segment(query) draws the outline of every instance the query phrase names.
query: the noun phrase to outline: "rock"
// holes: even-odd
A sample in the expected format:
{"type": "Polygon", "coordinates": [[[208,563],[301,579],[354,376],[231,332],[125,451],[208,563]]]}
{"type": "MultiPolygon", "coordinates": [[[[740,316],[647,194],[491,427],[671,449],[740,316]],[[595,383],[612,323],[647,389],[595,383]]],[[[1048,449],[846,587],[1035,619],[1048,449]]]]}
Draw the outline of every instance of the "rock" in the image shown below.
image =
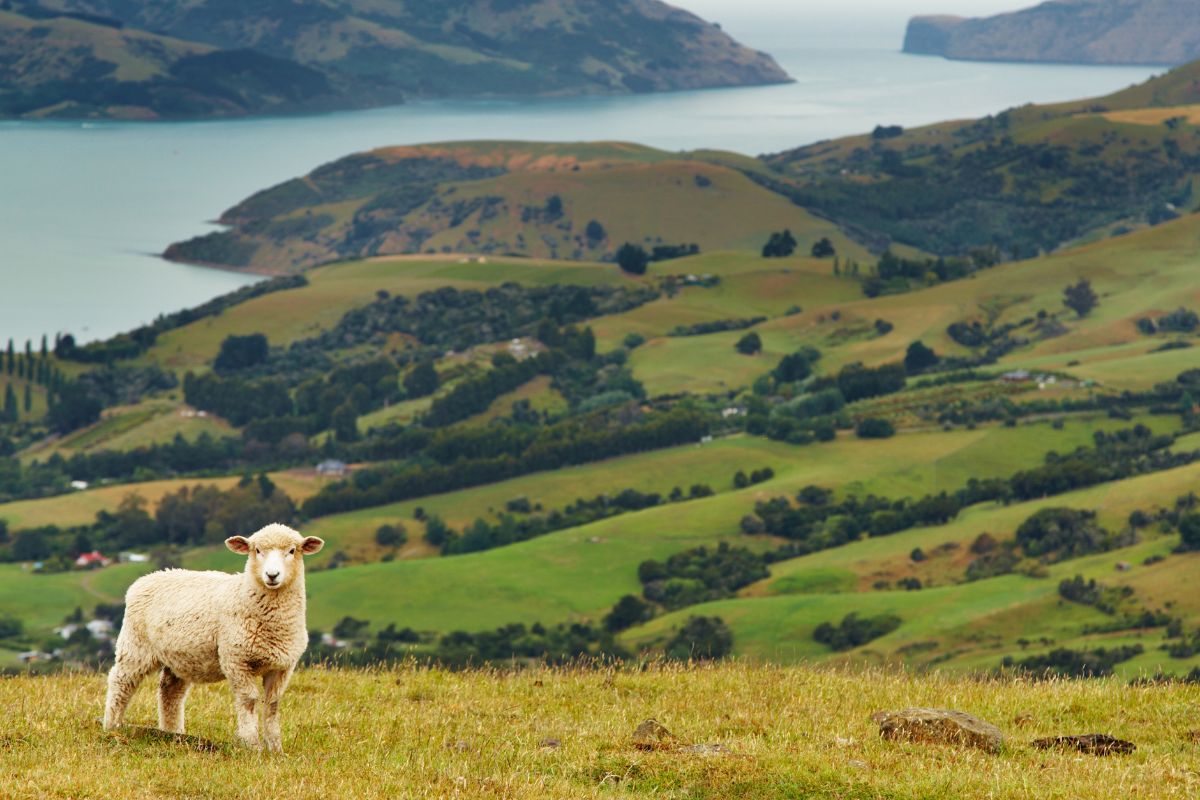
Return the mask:
{"type": "Polygon", "coordinates": [[[1034,740],[1032,746],[1038,749],[1073,749],[1085,754],[1096,755],[1127,754],[1135,751],[1137,747],[1133,743],[1115,738],[1106,734],[1088,734],[1051,737],[1034,740]]]}
{"type": "Polygon", "coordinates": [[[680,752],[709,756],[710,755],[727,755],[732,752],[725,745],[718,743],[713,744],[695,744],[686,746],[679,748],[680,752]]]}
{"type": "Polygon", "coordinates": [[[643,750],[657,750],[673,748],[677,743],[676,737],[662,725],[653,719],[647,719],[638,726],[633,735],[633,744],[636,749],[643,750]]]}
{"type": "Polygon", "coordinates": [[[879,724],[881,735],[884,739],[974,747],[996,753],[1003,745],[1003,733],[990,723],[965,713],[953,710],[925,708],[911,708],[898,711],[880,711],[872,715],[872,719],[879,724]]]}
{"type": "Polygon", "coordinates": [[[847,766],[860,770],[865,770],[869,769],[869,765],[865,761],[854,759],[847,762],[847,766]]]}
{"type": "Polygon", "coordinates": [[[1025,727],[1033,723],[1034,719],[1033,715],[1028,713],[1023,713],[1016,716],[1012,721],[1012,725],[1019,727],[1025,727]]]}
{"type": "Polygon", "coordinates": [[[554,749],[561,747],[561,740],[557,738],[545,738],[540,741],[538,746],[541,748],[554,749]]]}

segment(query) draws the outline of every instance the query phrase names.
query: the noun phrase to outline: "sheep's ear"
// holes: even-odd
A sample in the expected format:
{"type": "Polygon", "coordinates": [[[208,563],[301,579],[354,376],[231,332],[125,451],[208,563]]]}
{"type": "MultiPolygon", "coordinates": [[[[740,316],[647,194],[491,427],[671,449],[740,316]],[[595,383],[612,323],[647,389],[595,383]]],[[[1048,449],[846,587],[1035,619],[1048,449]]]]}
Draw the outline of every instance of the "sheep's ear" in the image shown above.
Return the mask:
{"type": "Polygon", "coordinates": [[[247,538],[242,536],[234,536],[224,540],[228,549],[238,554],[247,555],[251,547],[247,538]]]}
{"type": "Polygon", "coordinates": [[[305,538],[301,546],[302,553],[306,555],[311,555],[320,551],[324,545],[324,541],[318,537],[311,536],[305,538]]]}

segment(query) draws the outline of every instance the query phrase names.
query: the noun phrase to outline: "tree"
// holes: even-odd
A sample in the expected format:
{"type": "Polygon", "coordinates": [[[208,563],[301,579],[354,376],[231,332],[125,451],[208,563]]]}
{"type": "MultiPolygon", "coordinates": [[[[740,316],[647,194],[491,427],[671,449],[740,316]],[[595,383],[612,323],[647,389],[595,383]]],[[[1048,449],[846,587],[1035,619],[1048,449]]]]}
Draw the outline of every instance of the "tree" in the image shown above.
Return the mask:
{"type": "Polygon", "coordinates": [[[28,415],[32,410],[32,387],[31,383],[27,382],[24,388],[24,395],[23,404],[24,410],[28,415]]]}
{"type": "Polygon", "coordinates": [[[417,398],[430,395],[438,388],[439,378],[432,361],[425,360],[418,363],[414,368],[404,379],[405,392],[409,398],[417,398]]]}
{"type": "Polygon", "coordinates": [[[642,275],[646,273],[649,262],[649,255],[641,246],[627,242],[618,249],[616,256],[617,264],[624,272],[635,275],[642,275]]]}
{"type": "Polygon", "coordinates": [[[385,524],[376,529],[375,536],[375,540],[378,545],[382,547],[395,547],[403,544],[407,542],[407,533],[402,525],[398,525],[385,524]]]}
{"type": "Polygon", "coordinates": [[[668,658],[679,660],[713,660],[725,657],[732,651],[733,641],[733,633],[720,617],[693,616],[689,618],[673,639],[666,645],[666,654],[668,658]]]}
{"type": "Polygon", "coordinates": [[[895,429],[891,422],[885,419],[880,418],[868,417],[859,422],[856,428],[856,435],[860,438],[866,439],[889,438],[895,434],[895,429]]]}
{"type": "Polygon", "coordinates": [[[587,225],[585,229],[585,236],[590,244],[598,244],[604,241],[607,237],[607,232],[601,223],[593,219],[587,225]]]}
{"type": "Polygon", "coordinates": [[[1076,312],[1080,319],[1086,316],[1098,305],[1098,298],[1087,279],[1081,278],[1076,284],[1067,286],[1064,290],[1063,302],[1065,306],[1076,312]]]}
{"type": "Polygon", "coordinates": [[[245,336],[232,335],[225,338],[221,345],[219,353],[214,363],[214,369],[218,372],[223,373],[251,367],[265,362],[269,354],[269,344],[266,336],[260,333],[256,333],[245,336]]]}
{"type": "Polygon", "coordinates": [[[761,339],[757,333],[752,332],[745,335],[737,342],[735,346],[739,353],[746,355],[754,355],[760,353],[762,349],[762,343],[761,339]]]}
{"type": "Polygon", "coordinates": [[[352,442],[357,440],[359,435],[357,424],[357,413],[353,404],[349,400],[333,411],[331,422],[335,438],[339,442],[352,442]]]}
{"type": "Polygon", "coordinates": [[[1179,529],[1181,537],[1181,549],[1192,551],[1200,550],[1200,514],[1189,514],[1181,519],[1179,523],[1179,529]]]}
{"type": "Polygon", "coordinates": [[[762,256],[765,258],[780,257],[787,257],[794,253],[797,243],[789,228],[781,232],[773,232],[770,236],[768,241],[764,246],[762,250],[762,256]]]}
{"type": "Polygon", "coordinates": [[[5,388],[3,412],[3,418],[9,422],[17,422],[19,415],[16,395],[11,383],[7,383],[5,388]]]}
{"type": "Polygon", "coordinates": [[[607,630],[614,633],[624,630],[640,623],[650,618],[653,613],[653,607],[635,595],[627,594],[620,599],[603,619],[603,624],[607,630]]]}
{"type": "Polygon", "coordinates": [[[904,362],[906,371],[911,375],[938,364],[939,359],[935,352],[919,340],[911,343],[907,350],[904,362]]]}
{"type": "Polygon", "coordinates": [[[816,258],[824,258],[836,256],[836,250],[833,244],[827,237],[824,237],[813,244],[811,251],[812,256],[816,258]]]}
{"type": "Polygon", "coordinates": [[[803,351],[784,356],[772,372],[772,376],[780,383],[789,383],[804,380],[811,375],[812,369],[807,353],[803,351]]]}

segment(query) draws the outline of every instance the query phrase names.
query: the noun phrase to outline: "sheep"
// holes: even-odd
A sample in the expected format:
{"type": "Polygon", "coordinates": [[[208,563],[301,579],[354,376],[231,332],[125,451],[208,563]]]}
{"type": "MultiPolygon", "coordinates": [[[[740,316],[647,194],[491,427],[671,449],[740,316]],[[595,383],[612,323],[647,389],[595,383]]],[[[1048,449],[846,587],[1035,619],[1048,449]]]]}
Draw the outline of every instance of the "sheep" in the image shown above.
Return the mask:
{"type": "Polygon", "coordinates": [[[151,673],[160,669],[158,704],[159,727],[165,732],[184,733],[184,704],[191,684],[228,680],[235,700],[238,739],[249,748],[260,749],[258,718],[260,695],[257,679],[262,677],[263,737],[268,751],[283,752],[278,703],[307,644],[305,574],[302,556],[318,553],[325,543],[319,537],[304,537],[285,525],[270,524],[249,537],[233,536],[224,541],[229,550],[248,557],[242,574],[167,569],[141,577],[127,590],[124,623],[116,644],[115,664],[109,673],[103,728],[110,731],[122,724],[125,710],[140,683],[151,673]]]}

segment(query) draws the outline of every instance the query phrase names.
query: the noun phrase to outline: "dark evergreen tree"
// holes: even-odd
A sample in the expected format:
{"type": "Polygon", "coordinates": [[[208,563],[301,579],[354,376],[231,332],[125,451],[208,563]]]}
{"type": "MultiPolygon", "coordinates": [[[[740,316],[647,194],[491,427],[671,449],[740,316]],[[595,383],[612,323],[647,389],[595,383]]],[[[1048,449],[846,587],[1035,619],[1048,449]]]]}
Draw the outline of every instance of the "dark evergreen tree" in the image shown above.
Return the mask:
{"type": "Polygon", "coordinates": [[[781,257],[786,257],[792,255],[795,251],[797,243],[789,228],[781,232],[773,232],[761,251],[764,258],[781,257]]]}
{"type": "Polygon", "coordinates": [[[245,336],[230,335],[222,342],[219,353],[214,363],[214,369],[219,373],[226,373],[258,365],[266,361],[269,354],[269,344],[266,336],[260,333],[256,333],[245,336]]]}
{"type": "MultiPolygon", "coordinates": [[[[813,244],[811,251],[812,256],[816,258],[826,258],[836,255],[836,250],[833,244],[827,237],[824,237],[813,244]]],[[[835,274],[837,274],[837,266],[835,263],[835,274]]]]}
{"type": "Polygon", "coordinates": [[[642,275],[646,273],[649,262],[649,254],[639,245],[627,242],[617,250],[616,259],[618,265],[624,272],[635,275],[642,275]]]}
{"type": "Polygon", "coordinates": [[[17,422],[19,417],[16,394],[11,383],[7,383],[5,389],[3,414],[6,421],[13,423],[17,422]]]}
{"type": "Polygon", "coordinates": [[[410,398],[417,398],[427,396],[436,391],[439,385],[439,378],[432,361],[425,360],[418,363],[405,377],[403,382],[406,394],[410,398]]]}
{"type": "Polygon", "coordinates": [[[750,332],[739,339],[735,346],[739,353],[746,355],[754,355],[762,352],[762,342],[760,336],[755,332],[750,332]]]}
{"type": "Polygon", "coordinates": [[[1086,317],[1098,304],[1098,298],[1087,279],[1081,278],[1076,284],[1067,286],[1064,290],[1063,304],[1075,312],[1081,318],[1086,317]]]}
{"type": "Polygon", "coordinates": [[[907,373],[914,374],[922,371],[937,364],[939,359],[935,352],[919,340],[911,343],[907,350],[904,363],[907,373]]]}

